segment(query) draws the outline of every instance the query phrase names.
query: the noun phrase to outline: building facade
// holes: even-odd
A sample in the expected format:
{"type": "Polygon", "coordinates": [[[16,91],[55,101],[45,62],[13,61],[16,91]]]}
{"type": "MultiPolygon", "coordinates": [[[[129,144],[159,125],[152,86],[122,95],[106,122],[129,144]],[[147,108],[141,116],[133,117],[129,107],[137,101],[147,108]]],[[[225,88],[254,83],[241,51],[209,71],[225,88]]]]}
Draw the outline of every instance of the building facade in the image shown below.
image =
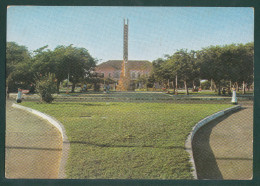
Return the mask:
{"type": "MultiPolygon", "coordinates": [[[[127,66],[130,77],[130,81],[132,91],[135,87],[136,89],[135,81],[142,76],[146,76],[147,77],[151,74],[152,70],[152,63],[148,61],[144,60],[128,60],[128,62],[127,66]]],[[[109,79],[108,78],[113,80],[118,84],[120,77],[122,69],[122,64],[123,60],[109,60],[109,61],[102,63],[96,66],[95,72],[99,74],[104,76],[105,79],[109,79]]]]}

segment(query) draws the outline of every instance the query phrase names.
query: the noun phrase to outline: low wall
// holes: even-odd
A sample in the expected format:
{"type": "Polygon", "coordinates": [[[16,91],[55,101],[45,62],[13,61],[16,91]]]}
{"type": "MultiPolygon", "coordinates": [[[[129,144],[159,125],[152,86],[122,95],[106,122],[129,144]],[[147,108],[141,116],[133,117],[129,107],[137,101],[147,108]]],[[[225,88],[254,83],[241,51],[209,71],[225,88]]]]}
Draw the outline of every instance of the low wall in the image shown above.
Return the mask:
{"type": "Polygon", "coordinates": [[[218,112],[205,118],[200,121],[193,127],[191,132],[186,140],[185,145],[185,150],[189,153],[190,157],[190,162],[192,165],[193,172],[192,173],[195,179],[197,179],[197,173],[195,164],[193,156],[192,148],[192,144],[193,138],[196,132],[202,127],[212,121],[220,117],[225,115],[226,114],[237,110],[241,108],[240,104],[232,107],[218,112]]]}

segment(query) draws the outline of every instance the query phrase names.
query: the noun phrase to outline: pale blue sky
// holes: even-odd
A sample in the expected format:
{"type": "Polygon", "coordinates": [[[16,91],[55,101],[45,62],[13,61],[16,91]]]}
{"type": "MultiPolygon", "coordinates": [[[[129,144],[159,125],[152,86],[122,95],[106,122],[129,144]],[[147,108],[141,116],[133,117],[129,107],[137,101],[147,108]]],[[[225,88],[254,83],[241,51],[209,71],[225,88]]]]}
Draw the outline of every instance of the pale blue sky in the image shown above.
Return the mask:
{"type": "Polygon", "coordinates": [[[54,49],[58,45],[66,45],[73,44],[74,46],[86,48],[92,56],[102,62],[113,59],[123,59],[123,18],[129,18],[129,60],[147,60],[152,61],[167,54],[173,54],[176,50],[184,48],[191,50],[197,50],[212,45],[221,45],[235,43],[245,43],[253,41],[254,21],[254,12],[252,8],[243,8],[197,7],[84,7],[70,6],[66,7],[44,6],[11,6],[7,12],[7,41],[13,41],[26,46],[31,51],[48,44],[50,49],[54,49]]]}

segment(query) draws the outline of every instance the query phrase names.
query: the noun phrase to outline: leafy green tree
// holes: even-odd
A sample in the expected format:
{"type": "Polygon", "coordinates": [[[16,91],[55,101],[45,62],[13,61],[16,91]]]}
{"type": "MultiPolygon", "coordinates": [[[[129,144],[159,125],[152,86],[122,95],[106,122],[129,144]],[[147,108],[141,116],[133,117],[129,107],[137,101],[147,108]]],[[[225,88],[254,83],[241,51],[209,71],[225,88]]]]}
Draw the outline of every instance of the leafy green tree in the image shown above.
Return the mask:
{"type": "Polygon", "coordinates": [[[201,79],[211,79],[215,82],[217,87],[218,87],[218,93],[220,96],[221,92],[221,80],[226,79],[227,79],[227,75],[229,71],[229,68],[227,68],[226,60],[227,60],[225,55],[223,55],[223,48],[219,46],[211,46],[206,48],[205,48],[198,52],[197,53],[197,58],[198,62],[200,65],[200,75],[201,79]]]}
{"type": "Polygon", "coordinates": [[[20,63],[27,62],[31,59],[30,52],[29,54],[28,48],[22,45],[18,45],[17,43],[13,42],[7,42],[6,51],[6,77],[8,77],[11,73],[15,71],[15,66],[20,63]]]}
{"type": "Polygon", "coordinates": [[[64,79],[69,76],[70,83],[71,81],[72,83],[72,92],[74,92],[75,86],[76,84],[80,82],[93,70],[96,65],[96,61],[89,53],[85,48],[80,48],[74,47],[70,45],[66,47],[65,46],[61,46],[57,47],[54,51],[54,55],[56,66],[55,75],[56,73],[57,81],[57,86],[64,79]]]}
{"type": "Polygon", "coordinates": [[[147,77],[148,76],[142,75],[136,79],[135,83],[140,84],[143,86],[143,84],[146,89],[149,87],[147,87],[148,81],[149,78],[147,77]]]}
{"type": "Polygon", "coordinates": [[[104,83],[104,77],[103,73],[102,75],[97,73],[93,71],[91,71],[85,78],[85,82],[92,85],[94,89],[94,91],[100,91],[101,83],[104,83]]]}
{"type": "Polygon", "coordinates": [[[14,85],[15,81],[16,82],[28,81],[32,77],[30,75],[29,77],[31,56],[26,46],[16,44],[15,42],[7,42],[6,51],[6,85],[7,92],[10,85],[14,85]]]}
{"type": "Polygon", "coordinates": [[[163,65],[165,64],[166,60],[161,58],[159,58],[157,59],[152,62],[153,68],[153,73],[152,71],[153,76],[155,79],[155,80],[159,82],[162,81],[168,77],[168,73],[166,69],[165,69],[163,65]]]}
{"type": "Polygon", "coordinates": [[[37,77],[36,78],[36,91],[40,94],[41,100],[42,101],[47,103],[51,103],[53,100],[52,94],[56,92],[56,79],[54,74],[49,73],[49,74],[44,75],[40,75],[37,77]]]}
{"type": "MultiPolygon", "coordinates": [[[[151,84],[153,82],[161,82],[165,85],[164,86],[169,88],[169,83],[170,81],[174,81],[176,77],[176,72],[173,70],[175,69],[173,63],[170,62],[171,56],[167,55],[164,57],[167,59],[164,59],[160,58],[154,61],[153,62],[153,71],[149,79],[149,84],[151,84]]],[[[174,90],[175,92],[175,88],[174,86],[174,90]]]]}
{"type": "Polygon", "coordinates": [[[56,88],[58,94],[59,92],[59,88],[60,84],[64,79],[69,78],[69,81],[72,82],[72,93],[74,91],[76,84],[82,82],[87,75],[95,66],[96,62],[92,56],[88,53],[87,49],[74,47],[71,45],[67,46],[58,46],[52,51],[46,48],[49,46],[42,47],[36,50],[33,59],[33,63],[32,67],[35,72],[40,72],[39,74],[51,73],[55,74],[56,80],[56,88]]]}
{"type": "Polygon", "coordinates": [[[243,86],[242,90],[244,95],[245,93],[245,89],[246,85],[244,84],[252,84],[253,80],[253,63],[254,51],[254,47],[253,43],[248,43],[244,45],[242,44],[241,44],[236,47],[236,51],[234,52],[236,55],[236,64],[233,65],[236,66],[237,71],[232,75],[237,78],[236,79],[232,81],[236,81],[243,86]]]}
{"type": "Polygon", "coordinates": [[[57,80],[56,85],[56,89],[58,94],[59,92],[59,88],[61,81],[62,83],[64,79],[68,79],[69,71],[69,66],[68,64],[70,63],[68,54],[67,49],[67,47],[60,45],[55,48],[53,52],[53,60],[55,65],[54,70],[55,76],[57,80]]]}
{"type": "Polygon", "coordinates": [[[49,50],[51,49],[47,49],[48,47],[48,45],[45,46],[40,48],[34,51],[34,55],[32,59],[32,68],[36,76],[49,73],[55,73],[55,67],[56,65],[53,58],[54,58],[53,51],[49,50]]]}
{"type": "Polygon", "coordinates": [[[198,70],[198,64],[196,63],[195,56],[195,51],[188,52],[187,50],[182,49],[178,51],[171,56],[170,56],[168,60],[167,59],[166,68],[173,70],[169,73],[173,75],[172,77],[177,76],[178,78],[179,79],[184,82],[184,86],[186,91],[187,96],[189,94],[188,87],[188,81],[195,80],[193,79],[199,75],[198,70]]]}
{"type": "Polygon", "coordinates": [[[201,86],[202,90],[209,90],[211,85],[211,82],[207,80],[203,82],[202,81],[201,86]]]}
{"type": "MultiPolygon", "coordinates": [[[[244,45],[243,44],[235,45],[236,44],[221,46],[211,46],[203,49],[197,52],[197,60],[200,65],[200,75],[202,79],[212,79],[216,84],[218,89],[218,93],[220,96],[221,85],[223,82],[230,81],[238,85],[243,83],[243,87],[245,87],[245,82],[252,83],[253,79],[253,52],[254,48],[253,43],[249,43],[244,45]]],[[[244,89],[245,92],[245,88],[244,89]]]]}

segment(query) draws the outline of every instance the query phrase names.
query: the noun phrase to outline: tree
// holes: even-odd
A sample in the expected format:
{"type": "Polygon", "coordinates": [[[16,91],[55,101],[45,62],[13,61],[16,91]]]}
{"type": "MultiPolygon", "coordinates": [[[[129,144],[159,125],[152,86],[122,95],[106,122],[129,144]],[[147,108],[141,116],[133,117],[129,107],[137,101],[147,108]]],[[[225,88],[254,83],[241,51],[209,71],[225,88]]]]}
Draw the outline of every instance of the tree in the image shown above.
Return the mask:
{"type": "Polygon", "coordinates": [[[71,45],[67,46],[58,46],[52,51],[46,48],[49,46],[42,47],[34,51],[35,53],[33,59],[33,63],[32,67],[35,72],[40,72],[40,74],[52,73],[55,74],[56,80],[56,88],[58,94],[59,92],[59,87],[61,82],[65,79],[69,77],[70,82],[72,82],[72,92],[74,92],[75,87],[76,83],[83,81],[87,74],[89,74],[91,70],[95,67],[96,62],[86,49],[74,47],[71,45]]]}
{"type": "Polygon", "coordinates": [[[136,82],[137,84],[142,86],[142,87],[138,87],[141,88],[143,88],[143,87],[143,84],[145,89],[149,88],[147,86],[148,81],[148,77],[144,75],[141,75],[141,76],[137,78],[136,82]]]}
{"type": "Polygon", "coordinates": [[[254,48],[253,43],[249,43],[244,45],[242,44],[236,45],[234,44],[222,46],[211,46],[207,48],[201,49],[203,50],[197,52],[197,59],[200,65],[200,75],[202,79],[208,79],[208,80],[212,79],[216,84],[218,89],[218,93],[220,96],[221,82],[225,83],[226,81],[230,81],[234,83],[238,86],[238,84],[243,84],[243,92],[245,92],[245,82],[252,83],[253,79],[253,52],[254,48]]]}
{"type": "Polygon", "coordinates": [[[153,68],[152,76],[153,75],[155,79],[155,80],[160,82],[161,81],[165,80],[168,76],[168,72],[169,73],[165,67],[164,66],[164,65],[166,61],[165,59],[159,58],[155,60],[152,62],[153,68]]]}
{"type": "Polygon", "coordinates": [[[228,56],[223,55],[223,48],[219,46],[210,46],[210,47],[202,49],[202,50],[197,52],[197,59],[200,66],[200,75],[201,79],[212,79],[216,84],[218,88],[218,92],[219,96],[221,94],[220,89],[221,85],[220,84],[222,79],[227,79],[227,76],[229,69],[226,64],[226,57],[228,56]]]}
{"type": "Polygon", "coordinates": [[[54,52],[49,49],[47,49],[48,47],[48,45],[46,45],[34,51],[34,55],[32,59],[32,68],[34,72],[34,76],[36,76],[50,73],[54,74],[55,73],[55,69],[56,65],[53,58],[54,57],[53,53],[54,52]]]}
{"type": "Polygon", "coordinates": [[[242,44],[241,44],[237,46],[236,51],[237,56],[236,61],[237,62],[236,66],[238,66],[238,68],[237,72],[239,75],[236,80],[238,83],[242,84],[243,88],[242,89],[243,92],[241,93],[245,94],[245,90],[246,84],[252,84],[253,80],[253,63],[254,51],[254,47],[253,43],[248,43],[244,45],[242,44]]]}
{"type": "Polygon", "coordinates": [[[17,43],[13,42],[7,42],[6,51],[6,88],[8,92],[8,90],[10,85],[15,85],[13,84],[17,81],[22,81],[30,79],[30,77],[28,77],[30,67],[31,66],[27,64],[30,63],[31,59],[31,56],[27,48],[28,47],[26,47],[22,45],[18,45],[17,43]],[[23,75],[22,76],[23,73],[27,73],[23,75]]]}
{"type": "Polygon", "coordinates": [[[44,75],[38,75],[40,76],[36,77],[36,91],[40,94],[41,100],[42,101],[47,103],[51,103],[53,100],[52,94],[56,92],[56,82],[55,84],[56,79],[54,74],[49,73],[44,75]]]}
{"type": "Polygon", "coordinates": [[[94,91],[100,91],[100,84],[103,83],[104,83],[104,76],[103,74],[99,74],[93,71],[92,71],[88,74],[87,75],[85,79],[86,82],[93,85],[94,91]]]}
{"type": "Polygon", "coordinates": [[[72,92],[74,92],[75,87],[76,83],[80,82],[93,70],[96,65],[96,61],[88,52],[85,48],[80,48],[74,47],[70,45],[66,47],[64,46],[58,46],[54,51],[54,60],[56,64],[55,74],[57,78],[57,86],[58,86],[60,82],[64,79],[69,76],[69,78],[72,83],[72,92]]]}
{"type": "Polygon", "coordinates": [[[55,65],[54,70],[55,76],[57,80],[56,83],[56,89],[58,94],[59,92],[59,88],[60,84],[64,79],[68,78],[69,72],[69,68],[68,66],[69,62],[69,58],[66,52],[67,48],[67,47],[60,45],[55,48],[53,52],[53,60],[55,65]]]}
{"type": "MultiPolygon", "coordinates": [[[[169,88],[169,82],[175,80],[175,75],[176,75],[174,70],[174,66],[173,64],[169,62],[171,58],[171,56],[167,55],[165,55],[166,59],[164,59],[160,58],[154,61],[153,62],[153,72],[149,79],[149,81],[157,81],[162,82],[165,86],[169,88]]],[[[175,91],[175,86],[174,88],[174,93],[175,91]]]]}
{"type": "Polygon", "coordinates": [[[176,76],[176,77],[184,82],[184,84],[187,96],[189,94],[188,87],[187,83],[197,77],[199,73],[198,72],[198,65],[196,64],[195,55],[195,51],[188,52],[187,50],[181,49],[168,58],[165,67],[171,69],[170,75],[171,73],[172,77],[176,76]]]}
{"type": "Polygon", "coordinates": [[[6,55],[6,77],[8,77],[11,73],[15,71],[15,66],[20,63],[27,62],[31,59],[30,52],[29,54],[28,48],[22,45],[18,45],[17,43],[13,42],[7,42],[6,55]]]}

